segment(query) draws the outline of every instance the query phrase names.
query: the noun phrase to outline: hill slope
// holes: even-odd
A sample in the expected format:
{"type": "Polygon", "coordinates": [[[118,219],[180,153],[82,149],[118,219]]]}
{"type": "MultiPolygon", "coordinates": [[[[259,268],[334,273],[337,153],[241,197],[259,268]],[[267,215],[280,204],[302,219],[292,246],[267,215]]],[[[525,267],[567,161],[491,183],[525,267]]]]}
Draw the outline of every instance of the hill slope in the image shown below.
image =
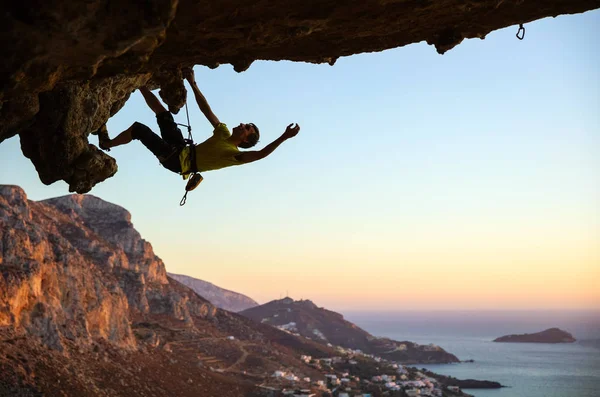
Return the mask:
{"type": "Polygon", "coordinates": [[[261,323],[268,324],[307,337],[325,344],[329,343],[334,345],[361,351],[365,353],[376,355],[383,358],[405,364],[418,363],[450,363],[459,361],[457,357],[434,345],[420,345],[407,341],[400,342],[385,338],[377,338],[350,322],[345,320],[341,314],[318,307],[309,300],[294,301],[291,297],[279,300],[275,300],[259,306],[245,310],[239,313],[261,323]]]}
{"type": "Polygon", "coordinates": [[[168,276],[187,286],[219,308],[234,312],[238,312],[258,305],[258,303],[252,299],[242,294],[219,287],[209,282],[184,275],[175,274],[171,273],[167,273],[168,276]]]}
{"type": "Polygon", "coordinates": [[[20,187],[0,185],[0,375],[0,395],[23,396],[89,396],[123,396],[138,395],[167,396],[197,396],[200,389],[207,396],[246,396],[274,371],[284,367],[302,376],[318,377],[323,375],[299,361],[300,355],[327,356],[333,352],[324,346],[217,308],[185,286],[167,276],[163,262],[153,253],[151,245],[133,228],[130,215],[125,209],[92,196],[73,195],[39,202],[29,201],[20,187]]]}

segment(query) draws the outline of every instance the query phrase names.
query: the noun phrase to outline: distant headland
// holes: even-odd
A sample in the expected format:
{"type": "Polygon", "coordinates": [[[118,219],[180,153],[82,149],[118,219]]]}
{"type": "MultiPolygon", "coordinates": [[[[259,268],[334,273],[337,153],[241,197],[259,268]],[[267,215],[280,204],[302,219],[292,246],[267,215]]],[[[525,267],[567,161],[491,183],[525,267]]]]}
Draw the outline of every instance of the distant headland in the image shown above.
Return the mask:
{"type": "Polygon", "coordinates": [[[540,332],[529,334],[520,334],[506,335],[495,339],[493,342],[524,343],[572,343],[577,340],[569,333],[558,328],[551,328],[540,332]]]}

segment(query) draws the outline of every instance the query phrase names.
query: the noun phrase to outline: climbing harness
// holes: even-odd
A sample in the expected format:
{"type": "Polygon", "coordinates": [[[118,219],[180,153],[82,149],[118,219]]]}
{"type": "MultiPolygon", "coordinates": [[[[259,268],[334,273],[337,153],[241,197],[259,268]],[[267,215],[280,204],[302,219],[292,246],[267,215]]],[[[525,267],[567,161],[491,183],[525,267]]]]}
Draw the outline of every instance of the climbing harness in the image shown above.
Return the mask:
{"type": "Polygon", "coordinates": [[[188,138],[184,139],[185,145],[189,147],[190,154],[191,170],[191,175],[186,185],[185,189],[185,193],[180,202],[180,206],[185,205],[187,198],[187,194],[194,189],[202,182],[203,178],[199,172],[198,172],[196,160],[196,153],[191,130],[191,126],[189,118],[188,106],[186,101],[185,105],[187,120],[187,124],[175,123],[178,125],[186,127],[188,131],[188,138]]]}
{"type": "Polygon", "coordinates": [[[520,23],[519,28],[519,29],[516,35],[516,36],[519,40],[523,40],[525,36],[525,29],[522,23],[521,25],[520,23]]]}

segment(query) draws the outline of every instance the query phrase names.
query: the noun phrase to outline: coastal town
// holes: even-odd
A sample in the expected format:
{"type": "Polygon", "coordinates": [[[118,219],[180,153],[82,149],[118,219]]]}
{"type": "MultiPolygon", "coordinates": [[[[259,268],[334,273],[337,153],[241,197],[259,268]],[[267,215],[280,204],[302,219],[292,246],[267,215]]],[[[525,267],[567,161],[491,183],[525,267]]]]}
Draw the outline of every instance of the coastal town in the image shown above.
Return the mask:
{"type": "Polygon", "coordinates": [[[265,397],[288,396],[319,397],[323,396],[362,397],[394,396],[401,397],[427,396],[436,397],[470,396],[461,390],[462,381],[410,366],[417,363],[426,364],[434,357],[435,362],[458,362],[455,356],[451,355],[435,344],[421,345],[413,342],[400,342],[373,336],[351,323],[346,322],[341,315],[318,307],[311,300],[302,300],[296,301],[289,297],[242,312],[262,323],[270,324],[281,331],[307,342],[316,342],[327,347],[328,354],[320,355],[299,354],[300,362],[306,367],[287,367],[283,365],[270,373],[262,375],[264,380],[256,385],[260,391],[260,395],[265,397]],[[371,350],[367,352],[356,346],[358,345],[371,350]],[[346,346],[335,343],[334,340],[342,341],[346,346]],[[350,347],[348,341],[353,341],[350,347]],[[420,357],[425,361],[418,361],[420,357]]]}
{"type": "MultiPolygon", "coordinates": [[[[262,374],[260,382],[256,384],[258,397],[278,397],[282,396],[299,397],[373,397],[385,396],[396,397],[452,397],[456,396],[469,397],[458,385],[449,382],[450,378],[443,376],[436,377],[436,374],[405,365],[356,349],[347,348],[327,343],[327,347],[336,354],[330,357],[313,357],[309,355],[300,355],[299,359],[306,367],[304,372],[300,366],[292,368],[283,366],[269,374],[262,374]]],[[[295,324],[291,323],[276,327],[281,330],[298,338],[311,339],[296,332],[295,324]]],[[[426,347],[433,350],[439,347],[432,344],[426,347]]],[[[253,375],[244,370],[240,375],[253,375]]],[[[224,370],[210,367],[218,373],[224,370]]]]}
{"type": "Polygon", "coordinates": [[[373,355],[365,354],[359,350],[346,349],[342,347],[334,347],[340,355],[326,358],[315,358],[305,355],[299,357],[306,365],[323,372],[323,379],[312,379],[303,374],[291,371],[283,368],[274,372],[271,376],[258,386],[263,396],[324,397],[328,396],[347,397],[376,397],[380,396],[413,397],[419,396],[433,397],[468,396],[457,385],[447,384],[413,367],[409,367],[392,362],[373,355]]]}

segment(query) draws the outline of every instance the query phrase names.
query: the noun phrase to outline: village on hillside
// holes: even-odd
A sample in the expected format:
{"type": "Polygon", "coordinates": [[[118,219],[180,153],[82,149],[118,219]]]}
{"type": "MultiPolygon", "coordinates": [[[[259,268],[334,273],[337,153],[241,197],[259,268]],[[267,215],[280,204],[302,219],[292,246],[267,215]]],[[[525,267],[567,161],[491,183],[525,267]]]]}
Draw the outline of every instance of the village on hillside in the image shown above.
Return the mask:
{"type": "MultiPolygon", "coordinates": [[[[463,392],[458,385],[447,382],[453,378],[444,377],[436,378],[434,373],[397,363],[374,355],[328,343],[327,346],[337,353],[333,357],[317,358],[307,355],[300,355],[299,360],[306,365],[306,374],[297,367],[291,368],[282,367],[272,373],[252,374],[247,371],[240,371],[239,376],[261,380],[256,384],[258,391],[255,397],[278,397],[282,396],[299,397],[378,397],[382,396],[399,397],[452,397],[456,396],[469,397],[470,395],[463,392]],[[321,378],[314,377],[314,373],[321,373],[321,378]],[[313,377],[308,376],[308,372],[312,373],[313,377]]],[[[294,332],[289,327],[281,326],[280,329],[297,337],[310,339],[294,332]]],[[[212,371],[225,372],[221,369],[209,367],[212,371]]]]}
{"type": "Polygon", "coordinates": [[[328,396],[347,397],[376,397],[380,396],[403,397],[414,397],[418,396],[433,397],[470,396],[455,385],[447,384],[412,367],[408,367],[356,350],[334,347],[340,355],[327,358],[314,358],[310,356],[303,355],[299,358],[307,365],[322,372],[325,379],[312,379],[301,374],[283,368],[275,372],[259,386],[263,396],[324,397],[328,396]]]}

